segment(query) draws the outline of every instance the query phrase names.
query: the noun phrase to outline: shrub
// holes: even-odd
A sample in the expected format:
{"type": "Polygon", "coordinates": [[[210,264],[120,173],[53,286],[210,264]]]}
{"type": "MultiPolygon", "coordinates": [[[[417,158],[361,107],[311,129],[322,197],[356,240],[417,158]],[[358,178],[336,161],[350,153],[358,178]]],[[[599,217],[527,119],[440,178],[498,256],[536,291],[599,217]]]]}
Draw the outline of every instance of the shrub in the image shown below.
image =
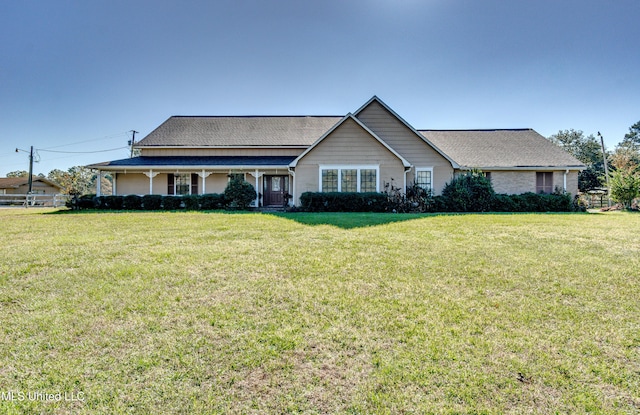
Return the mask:
{"type": "Polygon", "coordinates": [[[472,171],[465,174],[454,177],[451,182],[447,183],[442,191],[442,195],[446,202],[447,210],[455,212],[482,212],[491,210],[493,198],[495,194],[490,181],[481,173],[476,171],[472,171]]]}
{"type": "Polygon", "coordinates": [[[224,198],[227,202],[227,206],[231,208],[246,209],[250,204],[250,203],[256,199],[256,192],[254,186],[242,179],[235,179],[230,180],[225,189],[224,194],[224,198]]]}
{"type": "Polygon", "coordinates": [[[162,198],[164,198],[160,195],[145,195],[142,197],[142,201],[143,209],[146,210],[160,210],[162,205],[162,198]]]}
{"type": "Polygon", "coordinates": [[[141,197],[137,195],[127,195],[123,197],[123,208],[129,210],[140,210],[142,207],[142,197],[141,197]]]}
{"type": "Polygon", "coordinates": [[[621,203],[626,209],[630,209],[634,199],[640,194],[640,174],[631,170],[627,171],[617,170],[610,175],[610,188],[611,198],[615,201],[621,203]]]}
{"type": "Polygon", "coordinates": [[[182,200],[184,204],[184,208],[187,210],[199,210],[200,206],[200,201],[198,196],[196,195],[186,195],[182,197],[182,200]]]}
{"type": "Polygon", "coordinates": [[[162,199],[162,206],[164,210],[177,210],[181,208],[182,204],[182,198],[178,196],[163,196],[162,199]]]}
{"type": "Polygon", "coordinates": [[[124,200],[123,196],[115,195],[111,195],[109,196],[101,196],[100,208],[104,209],[113,210],[120,210],[123,208],[123,204],[124,200]]]}
{"type": "Polygon", "coordinates": [[[224,208],[225,202],[224,194],[204,194],[199,196],[200,202],[200,206],[202,210],[211,210],[220,209],[224,208]]]}
{"type": "Polygon", "coordinates": [[[388,195],[382,193],[370,192],[366,193],[348,192],[304,192],[300,198],[301,206],[304,210],[314,212],[327,212],[331,211],[336,212],[382,212],[389,211],[388,195]]]}

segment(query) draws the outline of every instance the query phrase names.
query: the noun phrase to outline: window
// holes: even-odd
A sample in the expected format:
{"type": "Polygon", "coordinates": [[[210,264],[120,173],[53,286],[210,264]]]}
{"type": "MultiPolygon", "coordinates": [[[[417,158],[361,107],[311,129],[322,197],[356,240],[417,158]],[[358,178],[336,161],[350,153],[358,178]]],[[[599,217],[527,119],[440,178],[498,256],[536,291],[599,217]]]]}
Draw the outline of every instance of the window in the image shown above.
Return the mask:
{"type": "Polygon", "coordinates": [[[197,194],[197,174],[175,174],[169,173],[167,184],[168,182],[167,195],[190,195],[191,185],[192,176],[196,176],[195,185],[195,194],[197,194]]]}
{"type": "Polygon", "coordinates": [[[553,172],[536,172],[536,193],[553,193],[553,172]]]}
{"type": "Polygon", "coordinates": [[[361,179],[360,182],[360,192],[377,192],[377,175],[375,169],[362,169],[360,172],[361,179]]]}
{"type": "Polygon", "coordinates": [[[426,190],[431,190],[433,187],[433,168],[417,168],[416,173],[415,184],[420,187],[426,190]]]}
{"type": "Polygon", "coordinates": [[[322,171],[322,176],[321,180],[322,180],[321,186],[322,192],[338,192],[338,169],[327,169],[322,171]]]}
{"type": "Polygon", "coordinates": [[[324,166],[320,165],[320,180],[319,187],[322,192],[375,192],[379,191],[378,180],[378,166],[324,166]]]}
{"type": "Polygon", "coordinates": [[[341,192],[357,192],[357,186],[358,182],[357,179],[357,175],[358,171],[355,169],[345,169],[341,171],[341,192]]]}

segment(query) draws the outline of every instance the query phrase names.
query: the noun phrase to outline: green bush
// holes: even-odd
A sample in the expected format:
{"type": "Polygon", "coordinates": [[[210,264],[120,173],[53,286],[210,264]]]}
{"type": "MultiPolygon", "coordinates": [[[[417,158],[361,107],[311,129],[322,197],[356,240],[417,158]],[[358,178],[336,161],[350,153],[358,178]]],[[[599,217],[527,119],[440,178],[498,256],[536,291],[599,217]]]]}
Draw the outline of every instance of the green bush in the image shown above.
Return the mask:
{"type": "Polygon", "coordinates": [[[177,210],[181,208],[182,204],[182,198],[178,196],[163,196],[162,199],[162,208],[165,210],[177,210]]]}
{"type": "Polygon", "coordinates": [[[367,192],[369,193],[347,192],[306,192],[301,195],[300,200],[302,209],[307,211],[314,212],[381,212],[390,211],[387,195],[383,193],[367,192]]]}
{"type": "Polygon", "coordinates": [[[146,210],[160,210],[162,205],[162,196],[160,195],[145,195],[142,197],[142,201],[143,209],[146,210]]]}
{"type": "Polygon", "coordinates": [[[200,202],[200,208],[203,210],[210,210],[223,209],[225,205],[225,199],[224,194],[204,194],[199,196],[200,202]]]}
{"type": "Polygon", "coordinates": [[[120,210],[123,208],[123,204],[124,200],[123,196],[115,195],[109,196],[101,196],[102,201],[101,206],[102,209],[115,210],[120,210]]]}
{"type": "Polygon", "coordinates": [[[227,204],[227,207],[234,209],[246,209],[256,198],[256,192],[254,186],[242,179],[231,179],[227,185],[224,192],[224,198],[227,204]]]}
{"type": "Polygon", "coordinates": [[[140,210],[142,207],[142,197],[137,195],[126,195],[123,199],[123,209],[130,210],[140,210]]]}
{"type": "Polygon", "coordinates": [[[455,177],[448,183],[444,187],[442,194],[446,202],[447,211],[458,212],[482,212],[491,210],[493,199],[495,194],[490,181],[482,173],[473,171],[455,177]]]}
{"type": "Polygon", "coordinates": [[[200,208],[200,200],[198,196],[196,195],[183,195],[182,198],[184,204],[184,208],[187,210],[199,210],[200,208]]]}

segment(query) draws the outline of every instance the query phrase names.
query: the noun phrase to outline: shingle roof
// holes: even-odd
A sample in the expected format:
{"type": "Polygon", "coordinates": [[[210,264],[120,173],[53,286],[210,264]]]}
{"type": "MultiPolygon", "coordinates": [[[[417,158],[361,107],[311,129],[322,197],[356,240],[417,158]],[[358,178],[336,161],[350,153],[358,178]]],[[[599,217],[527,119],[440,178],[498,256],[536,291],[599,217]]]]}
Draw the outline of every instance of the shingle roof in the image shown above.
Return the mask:
{"type": "Polygon", "coordinates": [[[206,147],[211,146],[219,147],[266,146],[309,146],[314,142],[335,124],[343,118],[339,116],[172,116],[138,143],[138,147],[164,146],[206,147]]]}
{"type": "MultiPolygon", "coordinates": [[[[12,177],[10,178],[0,178],[0,189],[18,188],[19,187],[28,184],[28,177],[12,177]]],[[[38,176],[32,176],[32,182],[36,182],[40,181],[54,187],[62,189],[60,185],[52,181],[42,177],[38,176]]]]}
{"type": "Polygon", "coordinates": [[[212,167],[221,166],[228,167],[233,166],[249,168],[251,167],[278,166],[285,168],[297,157],[293,156],[169,156],[155,157],[142,156],[132,158],[112,161],[90,165],[91,168],[120,167],[193,167],[212,167]]]}
{"type": "Polygon", "coordinates": [[[420,133],[441,150],[448,155],[461,166],[470,168],[505,167],[546,167],[557,166],[583,168],[583,164],[558,146],[531,129],[502,129],[498,130],[419,130],[420,133]]]}

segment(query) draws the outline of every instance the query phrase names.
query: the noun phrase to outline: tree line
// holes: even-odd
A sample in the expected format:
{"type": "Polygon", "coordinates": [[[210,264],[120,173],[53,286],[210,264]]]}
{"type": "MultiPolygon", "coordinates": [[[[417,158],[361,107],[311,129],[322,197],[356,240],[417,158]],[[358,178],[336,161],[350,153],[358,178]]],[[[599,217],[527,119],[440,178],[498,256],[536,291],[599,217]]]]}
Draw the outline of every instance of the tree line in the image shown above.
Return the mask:
{"type": "MultiPolygon", "coordinates": [[[[614,150],[605,152],[609,171],[609,183],[611,199],[622,204],[626,208],[630,208],[634,200],[640,196],[640,120],[630,127],[620,143],[615,146],[614,150]]],[[[580,192],[586,192],[596,189],[606,188],[607,180],[605,173],[603,152],[600,141],[592,134],[587,136],[580,130],[569,129],[561,131],[547,138],[563,148],[587,166],[579,175],[578,187],[580,192]]]]}

